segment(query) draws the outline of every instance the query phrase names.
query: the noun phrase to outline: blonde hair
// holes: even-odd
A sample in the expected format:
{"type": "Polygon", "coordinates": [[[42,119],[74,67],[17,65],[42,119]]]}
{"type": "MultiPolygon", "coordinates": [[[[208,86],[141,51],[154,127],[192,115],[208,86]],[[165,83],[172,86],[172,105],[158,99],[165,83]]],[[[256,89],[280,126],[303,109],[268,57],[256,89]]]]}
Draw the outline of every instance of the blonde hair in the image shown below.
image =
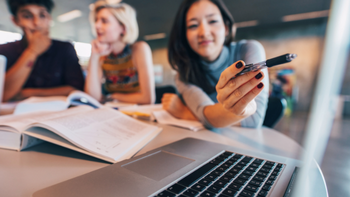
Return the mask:
{"type": "Polygon", "coordinates": [[[128,44],[132,44],[137,40],[139,33],[138,24],[136,18],[136,12],[134,8],[129,5],[125,3],[121,3],[118,1],[114,1],[100,0],[96,2],[91,10],[90,15],[90,21],[92,29],[93,34],[96,36],[95,22],[95,19],[97,12],[104,8],[108,8],[111,12],[116,18],[124,27],[125,28],[125,32],[123,36],[122,41],[128,44]]]}

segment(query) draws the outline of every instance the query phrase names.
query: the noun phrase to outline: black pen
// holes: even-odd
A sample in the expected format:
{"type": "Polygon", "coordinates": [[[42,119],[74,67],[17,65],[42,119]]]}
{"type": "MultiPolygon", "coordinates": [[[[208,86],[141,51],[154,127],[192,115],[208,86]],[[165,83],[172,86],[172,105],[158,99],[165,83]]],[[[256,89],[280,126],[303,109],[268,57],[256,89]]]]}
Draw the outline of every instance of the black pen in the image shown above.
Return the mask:
{"type": "Polygon", "coordinates": [[[267,60],[262,62],[251,64],[246,65],[244,69],[239,73],[236,76],[242,75],[248,72],[252,71],[256,71],[262,69],[266,67],[272,67],[277,65],[286,63],[290,62],[298,56],[296,54],[292,54],[289,53],[273,58],[267,60]]]}

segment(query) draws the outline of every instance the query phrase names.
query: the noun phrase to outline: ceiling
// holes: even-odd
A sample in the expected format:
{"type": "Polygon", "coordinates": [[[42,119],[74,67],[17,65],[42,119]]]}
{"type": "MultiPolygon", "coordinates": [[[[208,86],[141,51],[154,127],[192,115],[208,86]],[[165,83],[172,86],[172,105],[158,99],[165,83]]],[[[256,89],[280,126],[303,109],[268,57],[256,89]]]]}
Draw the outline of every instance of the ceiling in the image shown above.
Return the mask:
{"type": "MultiPolygon", "coordinates": [[[[241,22],[245,21],[258,20],[260,25],[269,24],[276,24],[281,23],[281,18],[286,15],[296,14],[316,11],[329,10],[331,0],[223,0],[234,17],[236,22],[241,22]]],[[[89,11],[88,7],[95,0],[55,0],[56,7],[53,11],[54,24],[51,30],[52,37],[67,40],[82,42],[90,42],[93,37],[90,28],[88,19],[89,11]],[[57,16],[76,9],[83,11],[82,17],[63,23],[57,22],[57,16]]],[[[140,40],[146,35],[160,33],[164,32],[168,35],[177,10],[182,0],[125,0],[123,1],[131,5],[137,10],[137,14],[140,32],[140,40]]],[[[10,15],[7,9],[6,0],[0,0],[0,30],[15,32],[21,32],[10,22],[10,15]]]]}

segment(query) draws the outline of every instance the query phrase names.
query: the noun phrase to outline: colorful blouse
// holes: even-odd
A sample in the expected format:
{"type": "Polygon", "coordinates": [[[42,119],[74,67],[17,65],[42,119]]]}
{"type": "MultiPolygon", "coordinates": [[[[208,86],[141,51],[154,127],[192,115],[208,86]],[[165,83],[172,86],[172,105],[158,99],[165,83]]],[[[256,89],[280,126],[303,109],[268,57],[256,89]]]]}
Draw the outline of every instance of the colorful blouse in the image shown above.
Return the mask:
{"type": "Polygon", "coordinates": [[[104,94],[117,93],[128,93],[139,92],[140,88],[137,69],[134,65],[132,61],[131,52],[132,52],[129,45],[125,47],[122,53],[115,56],[111,55],[107,56],[103,59],[102,68],[105,80],[105,82],[103,85],[104,94]]]}

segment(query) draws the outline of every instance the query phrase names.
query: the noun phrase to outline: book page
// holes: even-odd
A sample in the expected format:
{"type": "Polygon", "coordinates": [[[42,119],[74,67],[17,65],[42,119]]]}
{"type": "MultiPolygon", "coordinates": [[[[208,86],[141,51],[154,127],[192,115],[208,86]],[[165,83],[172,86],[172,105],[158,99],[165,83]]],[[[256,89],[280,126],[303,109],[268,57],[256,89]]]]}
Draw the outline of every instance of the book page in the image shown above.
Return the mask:
{"type": "Polygon", "coordinates": [[[21,132],[29,125],[33,123],[50,119],[59,117],[66,116],[91,110],[93,110],[93,108],[88,106],[78,106],[80,107],[76,107],[61,111],[55,112],[39,112],[31,113],[16,115],[11,115],[1,116],[0,119],[0,129],[3,130],[15,132],[21,132]]]}
{"type": "Polygon", "coordinates": [[[193,131],[197,131],[205,128],[204,127],[199,121],[194,121],[188,120],[178,119],[174,117],[166,111],[164,110],[160,110],[162,111],[154,111],[153,113],[158,123],[163,124],[171,125],[189,129],[193,131]]]}
{"type": "Polygon", "coordinates": [[[43,113],[41,112],[37,113],[24,114],[16,115],[12,114],[10,115],[0,116],[0,130],[7,131],[16,132],[20,133],[22,129],[24,129],[28,124],[32,123],[32,121],[28,121],[28,119],[31,119],[36,116],[39,116],[43,113]]]}
{"type": "Polygon", "coordinates": [[[40,124],[35,124],[31,126],[40,126],[54,132],[77,146],[94,153],[117,160],[139,143],[155,132],[159,132],[159,128],[155,126],[144,123],[127,116],[116,110],[108,108],[95,109],[95,110],[69,117],[63,117],[40,122],[40,124]]]}

